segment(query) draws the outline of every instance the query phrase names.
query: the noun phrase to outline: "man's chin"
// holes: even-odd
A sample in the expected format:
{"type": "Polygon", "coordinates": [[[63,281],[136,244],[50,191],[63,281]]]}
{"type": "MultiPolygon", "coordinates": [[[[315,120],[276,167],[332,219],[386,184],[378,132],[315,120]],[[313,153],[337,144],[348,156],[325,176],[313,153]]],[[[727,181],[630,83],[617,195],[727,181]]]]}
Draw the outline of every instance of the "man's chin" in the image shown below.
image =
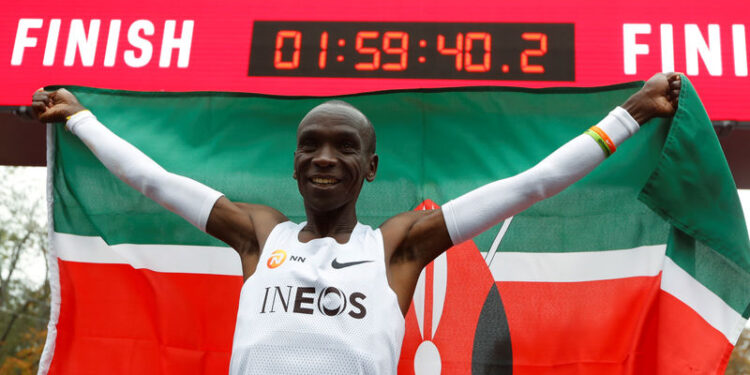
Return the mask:
{"type": "Polygon", "coordinates": [[[308,194],[302,195],[306,206],[316,212],[327,212],[336,210],[346,205],[347,201],[346,201],[342,192],[331,189],[329,190],[325,189],[321,189],[313,192],[308,191],[308,194]]]}

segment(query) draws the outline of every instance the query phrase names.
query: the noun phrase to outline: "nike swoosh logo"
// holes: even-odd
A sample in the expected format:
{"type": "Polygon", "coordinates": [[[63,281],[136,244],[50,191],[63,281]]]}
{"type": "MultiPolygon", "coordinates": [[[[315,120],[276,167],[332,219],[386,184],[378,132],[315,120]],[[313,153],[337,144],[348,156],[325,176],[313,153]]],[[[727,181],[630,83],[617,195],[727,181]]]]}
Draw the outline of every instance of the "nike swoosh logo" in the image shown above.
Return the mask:
{"type": "Polygon", "coordinates": [[[335,269],[339,269],[364,263],[373,262],[373,260],[368,260],[340,263],[336,260],[338,259],[334,259],[331,264],[331,266],[335,269]]]}

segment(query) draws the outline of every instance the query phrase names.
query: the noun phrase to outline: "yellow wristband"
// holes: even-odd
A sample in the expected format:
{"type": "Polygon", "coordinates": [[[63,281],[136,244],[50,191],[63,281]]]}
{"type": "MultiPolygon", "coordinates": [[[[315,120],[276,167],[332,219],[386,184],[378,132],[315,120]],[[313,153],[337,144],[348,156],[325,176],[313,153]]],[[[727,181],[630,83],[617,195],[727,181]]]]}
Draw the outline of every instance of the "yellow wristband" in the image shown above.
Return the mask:
{"type": "Polygon", "coordinates": [[[602,138],[599,134],[590,129],[588,129],[583,133],[588,135],[594,139],[594,140],[600,147],[604,153],[606,157],[609,157],[612,153],[607,144],[602,138]]]}
{"type": "Polygon", "coordinates": [[[70,120],[73,116],[81,112],[87,111],[89,109],[83,109],[73,114],[66,117],[66,120],[70,120]]]}

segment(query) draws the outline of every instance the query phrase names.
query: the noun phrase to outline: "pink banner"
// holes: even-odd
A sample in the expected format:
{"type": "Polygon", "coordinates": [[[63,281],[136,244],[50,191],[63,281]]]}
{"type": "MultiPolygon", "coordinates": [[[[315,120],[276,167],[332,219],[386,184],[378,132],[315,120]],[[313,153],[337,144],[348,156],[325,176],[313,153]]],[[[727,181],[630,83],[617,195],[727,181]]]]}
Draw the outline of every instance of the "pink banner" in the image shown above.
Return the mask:
{"type": "Polygon", "coordinates": [[[575,6],[559,1],[512,2],[403,1],[360,2],[322,1],[307,3],[285,0],[271,2],[230,0],[210,4],[197,1],[166,2],[135,0],[126,5],[82,0],[36,5],[26,2],[8,2],[0,16],[0,72],[4,89],[0,94],[0,105],[25,105],[33,90],[47,84],[66,84],[146,91],[232,91],[287,95],[330,95],[389,89],[477,85],[536,87],[565,86],[596,86],[649,78],[654,72],[673,70],[686,73],[697,87],[712,120],[750,120],[747,37],[750,20],[750,3],[726,0],[706,1],[693,0],[657,2],[642,0],[623,2],[579,1],[575,6]],[[253,35],[262,25],[259,21],[273,21],[263,35],[253,35]]]}

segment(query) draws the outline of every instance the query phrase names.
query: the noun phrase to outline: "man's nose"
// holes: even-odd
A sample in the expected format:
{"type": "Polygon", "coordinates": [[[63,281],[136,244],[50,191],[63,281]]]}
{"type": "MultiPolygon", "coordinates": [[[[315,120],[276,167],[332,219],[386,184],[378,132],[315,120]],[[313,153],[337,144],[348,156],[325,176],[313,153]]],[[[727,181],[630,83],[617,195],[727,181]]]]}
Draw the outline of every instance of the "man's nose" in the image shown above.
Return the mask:
{"type": "Polygon", "coordinates": [[[335,151],[331,146],[325,145],[327,146],[320,147],[317,152],[314,156],[312,162],[317,166],[322,168],[325,167],[329,167],[335,165],[337,161],[335,157],[335,151]]]}

